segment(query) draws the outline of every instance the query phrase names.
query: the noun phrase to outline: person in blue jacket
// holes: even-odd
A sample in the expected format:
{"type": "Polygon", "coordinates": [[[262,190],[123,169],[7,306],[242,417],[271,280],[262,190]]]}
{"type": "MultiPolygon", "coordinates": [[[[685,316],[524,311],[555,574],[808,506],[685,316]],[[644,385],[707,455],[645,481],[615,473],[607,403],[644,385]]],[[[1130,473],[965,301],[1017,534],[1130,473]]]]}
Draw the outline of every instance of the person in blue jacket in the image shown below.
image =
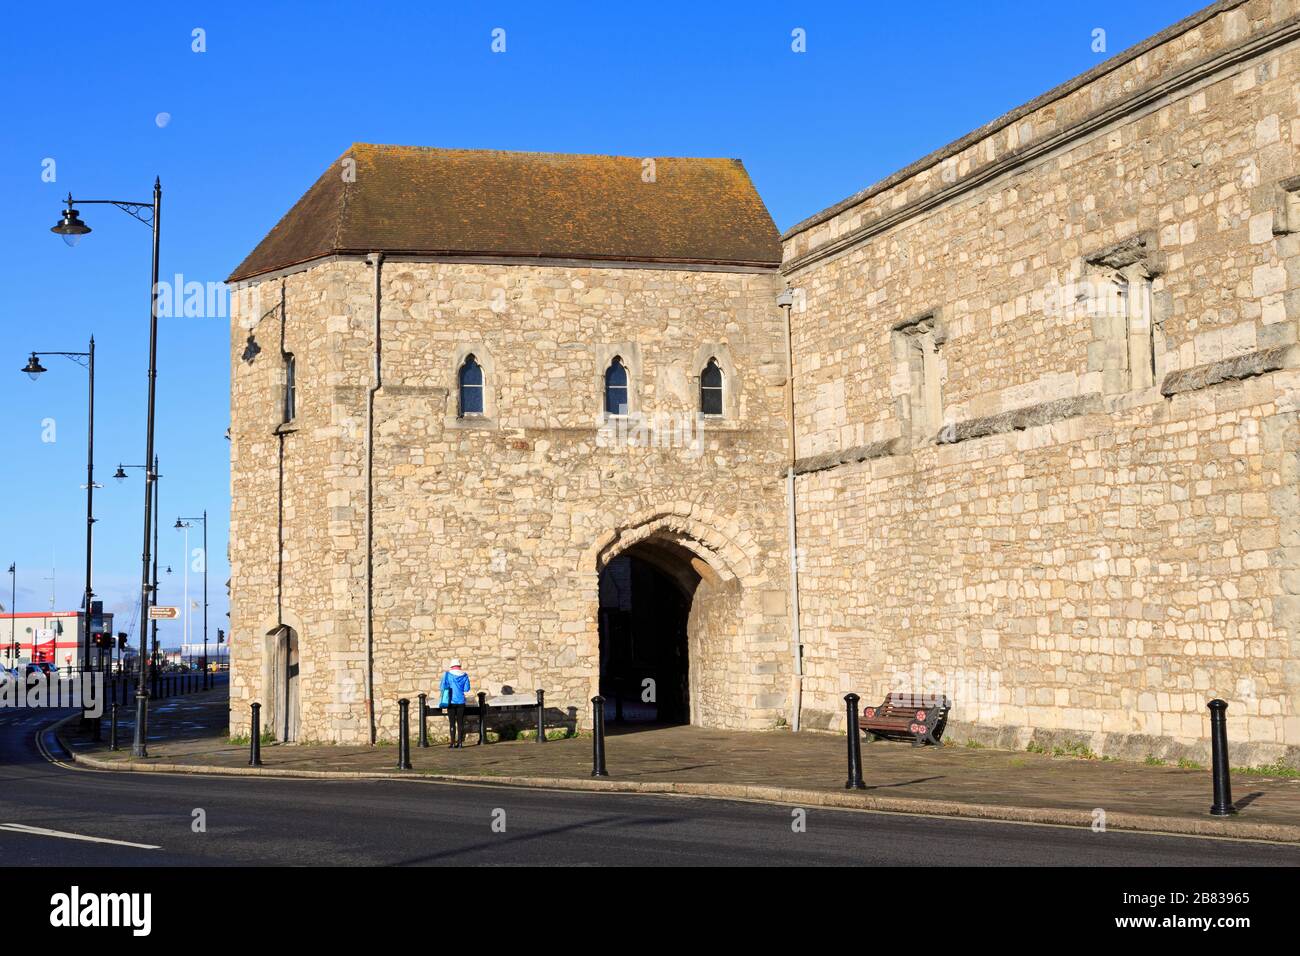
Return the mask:
{"type": "Polygon", "coordinates": [[[462,668],[459,659],[451,660],[447,670],[443,675],[440,688],[441,697],[445,702],[450,728],[450,749],[463,747],[466,696],[470,691],[470,680],[468,675],[462,668]]]}

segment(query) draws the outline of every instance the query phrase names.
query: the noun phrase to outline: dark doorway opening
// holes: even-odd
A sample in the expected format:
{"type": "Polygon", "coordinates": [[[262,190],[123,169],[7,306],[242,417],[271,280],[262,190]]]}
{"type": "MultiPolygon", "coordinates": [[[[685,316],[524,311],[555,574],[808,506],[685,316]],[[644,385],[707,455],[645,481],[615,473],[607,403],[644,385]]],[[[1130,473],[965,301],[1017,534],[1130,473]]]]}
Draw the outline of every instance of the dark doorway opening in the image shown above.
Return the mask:
{"type": "Polygon", "coordinates": [[[643,542],[610,560],[600,575],[600,694],[606,698],[606,719],[619,725],[690,724],[688,625],[692,595],[699,578],[693,568],[669,547],[643,542]]]}

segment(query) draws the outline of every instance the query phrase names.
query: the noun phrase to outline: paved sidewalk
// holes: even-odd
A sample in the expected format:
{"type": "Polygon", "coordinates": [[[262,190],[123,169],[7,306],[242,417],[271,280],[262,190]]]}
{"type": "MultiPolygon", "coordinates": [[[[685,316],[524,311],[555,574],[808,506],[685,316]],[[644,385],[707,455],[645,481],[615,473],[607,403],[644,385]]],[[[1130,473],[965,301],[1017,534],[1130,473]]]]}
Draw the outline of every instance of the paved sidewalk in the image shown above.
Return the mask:
{"type": "MultiPolygon", "coordinates": [[[[628,732],[612,728],[607,743],[608,782],[591,780],[591,737],[546,742],[515,741],[476,746],[471,732],[465,749],[452,751],[443,745],[411,749],[412,771],[397,771],[395,746],[262,745],[263,773],[312,776],[331,774],[455,780],[586,789],[618,789],[771,800],[792,803],[1091,826],[1096,808],[1104,809],[1108,827],[1300,842],[1300,779],[1237,773],[1231,781],[1239,815],[1228,819],[1208,817],[1212,785],[1209,771],[959,746],[913,748],[907,743],[863,743],[865,791],[846,791],[846,740],[839,735],[729,732],[690,727],[667,727],[628,732]]],[[[118,734],[123,750],[109,751],[106,717],[102,744],[94,744],[71,724],[60,735],[73,758],[104,769],[248,773],[248,744],[232,745],[226,732],[227,706],[225,689],[158,701],[151,709],[147,759],[131,760],[131,715],[124,715],[118,734]]]]}

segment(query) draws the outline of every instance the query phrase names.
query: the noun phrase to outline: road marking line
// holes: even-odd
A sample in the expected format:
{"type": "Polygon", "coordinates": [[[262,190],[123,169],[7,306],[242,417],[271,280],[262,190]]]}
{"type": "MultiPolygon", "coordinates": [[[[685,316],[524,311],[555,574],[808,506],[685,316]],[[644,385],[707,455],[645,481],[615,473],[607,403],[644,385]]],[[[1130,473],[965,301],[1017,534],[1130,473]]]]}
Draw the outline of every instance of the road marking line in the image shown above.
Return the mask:
{"type": "Polygon", "coordinates": [[[160,849],[160,846],[77,834],[68,832],[20,824],[9,823],[0,825],[0,830],[91,842],[117,845],[143,849],[160,849]]]}

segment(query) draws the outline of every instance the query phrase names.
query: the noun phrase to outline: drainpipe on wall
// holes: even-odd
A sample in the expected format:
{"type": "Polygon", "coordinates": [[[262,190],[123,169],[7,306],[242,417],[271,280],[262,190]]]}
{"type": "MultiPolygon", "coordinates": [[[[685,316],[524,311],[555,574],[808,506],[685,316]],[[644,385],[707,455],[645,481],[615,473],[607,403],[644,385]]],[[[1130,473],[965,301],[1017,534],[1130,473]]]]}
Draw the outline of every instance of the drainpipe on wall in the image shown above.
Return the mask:
{"type": "MultiPolygon", "coordinates": [[[[285,469],[285,445],[287,436],[282,429],[277,429],[278,437],[278,453],[277,562],[276,595],[276,621],[278,629],[283,629],[283,594],[285,531],[284,527],[285,469]]],[[[286,322],[286,305],[287,299],[286,278],[281,276],[279,310],[280,326],[280,353],[283,360],[287,335],[286,322]]]]}
{"type": "Polygon", "coordinates": [[[800,730],[802,699],[802,679],[803,675],[798,572],[796,510],[796,487],[794,466],[796,458],[794,403],[794,371],[791,326],[791,313],[794,297],[788,285],[776,298],[776,303],[784,311],[787,352],[787,414],[789,458],[786,477],[787,497],[791,635],[792,649],[791,704],[789,722],[793,733],[800,730]]]}
{"type": "Polygon", "coordinates": [[[377,739],[374,699],[373,661],[374,651],[373,602],[373,436],[375,396],[382,383],[380,322],[381,318],[381,276],[384,257],[383,252],[373,252],[366,260],[374,271],[373,309],[373,345],[371,382],[367,392],[365,437],[365,622],[366,656],[366,703],[368,715],[370,744],[375,746],[377,739]]]}

